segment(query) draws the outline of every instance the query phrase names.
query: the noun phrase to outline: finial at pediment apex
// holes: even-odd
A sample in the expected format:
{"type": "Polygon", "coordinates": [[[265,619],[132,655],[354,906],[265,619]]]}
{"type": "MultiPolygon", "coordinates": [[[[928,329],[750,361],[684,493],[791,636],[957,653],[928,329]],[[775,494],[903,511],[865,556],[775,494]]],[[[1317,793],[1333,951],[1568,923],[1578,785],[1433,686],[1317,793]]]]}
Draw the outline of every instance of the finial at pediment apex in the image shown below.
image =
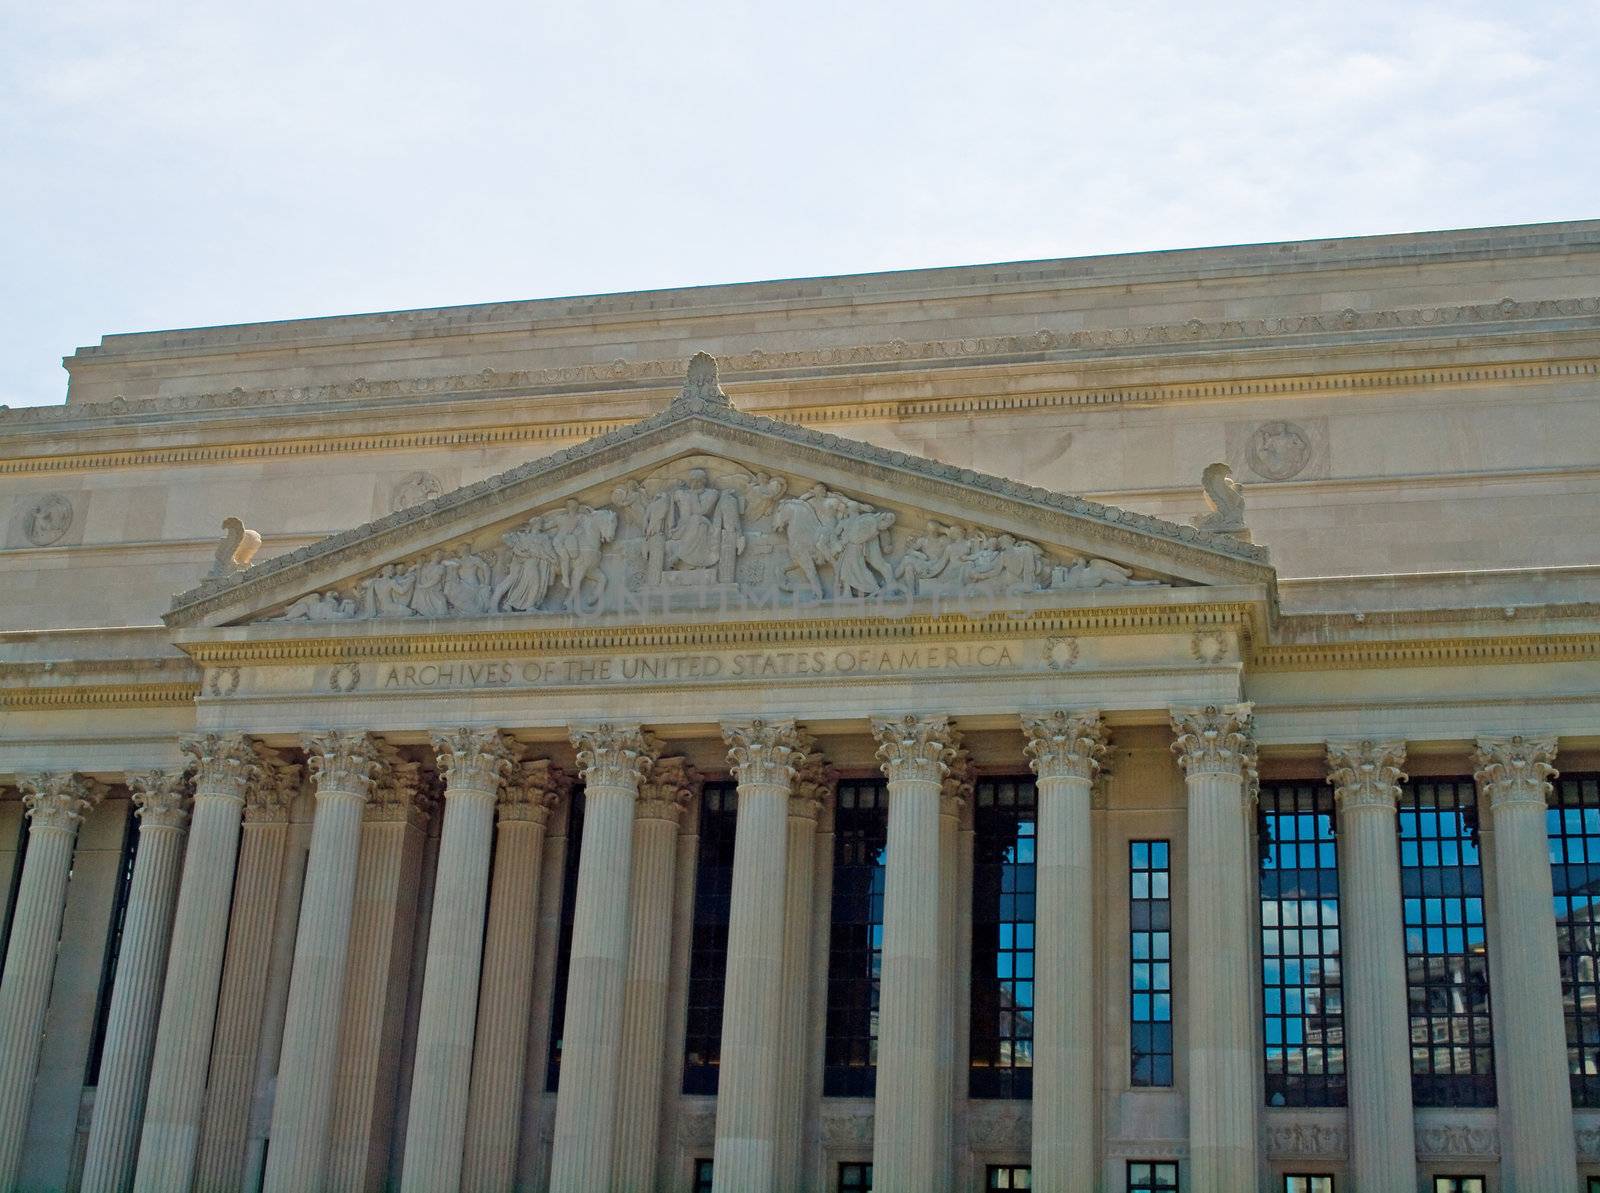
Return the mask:
{"type": "Polygon", "coordinates": [[[695,353],[689,360],[684,385],[672,404],[675,409],[695,410],[710,407],[731,407],[730,400],[719,384],[717,359],[708,353],[701,351],[695,353]]]}

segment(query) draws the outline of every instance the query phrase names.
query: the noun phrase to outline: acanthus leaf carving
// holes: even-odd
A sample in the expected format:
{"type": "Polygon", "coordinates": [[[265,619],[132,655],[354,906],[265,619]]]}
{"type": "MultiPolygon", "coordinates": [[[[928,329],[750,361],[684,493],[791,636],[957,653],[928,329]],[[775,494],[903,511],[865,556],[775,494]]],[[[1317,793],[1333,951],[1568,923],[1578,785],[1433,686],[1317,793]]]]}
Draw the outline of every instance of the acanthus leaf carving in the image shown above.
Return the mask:
{"type": "Polygon", "coordinates": [[[895,718],[873,718],[872,729],[878,744],[876,754],[885,775],[892,782],[909,780],[941,784],[960,745],[960,736],[945,716],[920,716],[908,714],[895,718]]]}
{"type": "Polygon", "coordinates": [[[72,772],[19,774],[17,781],[22,793],[24,812],[34,829],[47,828],[75,832],[85,815],[102,800],[106,792],[105,785],[89,777],[72,772]]]}
{"type": "Polygon", "coordinates": [[[447,731],[436,731],[430,735],[439,772],[444,782],[447,797],[461,791],[485,792],[496,796],[502,783],[522,754],[522,746],[498,730],[476,730],[464,727],[447,731]]]}
{"type": "Polygon", "coordinates": [[[152,827],[184,830],[188,821],[192,786],[186,771],[148,771],[128,774],[125,779],[142,830],[152,827]]]}
{"type": "Polygon", "coordinates": [[[1541,812],[1546,805],[1552,786],[1551,780],[1559,774],[1553,763],[1556,757],[1557,743],[1555,736],[1527,737],[1520,735],[1479,738],[1474,758],[1474,777],[1493,809],[1520,805],[1537,807],[1541,812]]]}
{"type": "Polygon", "coordinates": [[[696,768],[684,757],[676,755],[656,758],[648,776],[641,785],[635,805],[635,813],[639,818],[666,820],[676,824],[681,820],[683,813],[702,787],[702,779],[696,768]]]}
{"type": "Polygon", "coordinates": [[[807,740],[792,720],[754,720],[742,722],[725,722],[720,728],[728,749],[729,763],[740,786],[771,785],[791,787],[799,766],[805,761],[807,740]]]}
{"type": "Polygon", "coordinates": [[[570,795],[573,783],[572,776],[565,770],[548,759],[532,759],[523,761],[514,767],[502,788],[496,807],[497,816],[503,821],[528,821],[547,826],[555,808],[570,795]]]}
{"type": "Polygon", "coordinates": [[[1021,720],[1027,740],[1024,749],[1038,778],[1072,777],[1094,782],[1101,774],[1108,745],[1108,731],[1098,710],[1058,710],[1023,714],[1021,720]]]}
{"type": "Polygon", "coordinates": [[[1384,741],[1366,739],[1356,742],[1328,742],[1327,747],[1328,777],[1340,807],[1346,809],[1378,808],[1392,810],[1396,807],[1401,787],[1408,777],[1402,768],[1406,757],[1405,742],[1400,740],[1384,741]]]}
{"type": "Polygon", "coordinates": [[[570,738],[576,750],[579,767],[586,787],[623,788],[637,792],[640,785],[646,781],[661,750],[661,743],[637,725],[608,722],[598,722],[571,726],[570,738]]]}
{"type": "Polygon", "coordinates": [[[1253,795],[1256,783],[1256,749],[1253,733],[1253,706],[1247,702],[1233,705],[1171,710],[1171,720],[1174,736],[1172,747],[1181,767],[1190,775],[1204,773],[1235,775],[1242,777],[1247,791],[1253,795]]]}

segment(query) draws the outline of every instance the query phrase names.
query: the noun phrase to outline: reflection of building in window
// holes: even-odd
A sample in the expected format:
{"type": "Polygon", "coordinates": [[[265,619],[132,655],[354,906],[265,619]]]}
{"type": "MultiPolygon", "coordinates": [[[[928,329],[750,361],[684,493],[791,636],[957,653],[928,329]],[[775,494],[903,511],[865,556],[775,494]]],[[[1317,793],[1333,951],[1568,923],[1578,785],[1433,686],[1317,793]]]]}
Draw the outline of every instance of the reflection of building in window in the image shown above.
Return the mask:
{"type": "Polygon", "coordinates": [[[1130,841],[1130,993],[1131,1085],[1167,1087],[1173,1085],[1173,1047],[1171,951],[1170,846],[1168,840],[1130,841]]]}
{"type": "Polygon", "coordinates": [[[1127,1193],[1178,1193],[1180,1187],[1178,1181],[1178,1165],[1174,1162],[1129,1161],[1127,1165],[1127,1193]]]}
{"type": "Polygon", "coordinates": [[[578,875],[580,862],[585,802],[583,790],[581,786],[574,788],[569,808],[563,875],[563,882],[554,989],[552,999],[552,1021],[547,1062],[546,1089],[552,1092],[557,1089],[564,1027],[567,989],[570,970],[578,875]]]}
{"type": "Polygon", "coordinates": [[[1032,779],[980,780],[974,792],[974,841],[969,1094],[979,1098],[1028,1098],[1032,1092],[1036,789],[1032,779]]]}
{"type": "Polygon", "coordinates": [[[1271,1106],[1343,1106],[1346,1101],[1346,1088],[1341,983],[1339,896],[1333,793],[1329,786],[1307,783],[1265,783],[1260,794],[1262,844],[1259,878],[1261,928],[1263,1033],[1266,1101],[1271,1106]]]}
{"type": "Polygon", "coordinates": [[[1322,1174],[1286,1174],[1284,1178],[1284,1193],[1334,1193],[1334,1179],[1332,1175],[1322,1174]]]}
{"type": "Polygon", "coordinates": [[[841,781],[836,790],[832,906],[829,957],[824,1093],[829,1096],[870,1096],[874,1093],[883,923],[884,863],[887,826],[886,783],[881,780],[841,781]]]}
{"type": "Polygon", "coordinates": [[[693,916],[683,1087],[684,1093],[709,1095],[717,1093],[729,925],[736,816],[736,787],[735,783],[706,783],[700,798],[696,879],[693,916]]]}
{"type": "Polygon", "coordinates": [[[986,1170],[985,1190],[1031,1190],[1031,1167],[1026,1165],[987,1165],[986,1170]]]}
{"type": "Polygon", "coordinates": [[[1420,1106],[1488,1106],[1494,1104],[1493,1050],[1482,875],[1476,835],[1476,789],[1471,779],[1413,780],[1403,788],[1399,804],[1399,840],[1407,969],[1414,1100],[1420,1106]]]}
{"type": "Polygon", "coordinates": [[[1590,1108],[1600,1106],[1600,918],[1600,784],[1600,775],[1566,775],[1556,782],[1552,807],[1546,811],[1569,1063],[1574,1106],[1590,1108]]]}

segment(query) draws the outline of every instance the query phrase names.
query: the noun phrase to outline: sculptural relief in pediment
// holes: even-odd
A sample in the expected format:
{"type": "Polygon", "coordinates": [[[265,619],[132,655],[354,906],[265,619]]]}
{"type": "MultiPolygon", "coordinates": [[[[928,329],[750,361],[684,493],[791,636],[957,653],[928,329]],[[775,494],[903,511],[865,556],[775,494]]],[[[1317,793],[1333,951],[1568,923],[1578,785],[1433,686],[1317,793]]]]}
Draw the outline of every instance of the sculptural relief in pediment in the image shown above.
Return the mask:
{"type": "Polygon", "coordinates": [[[1109,560],[1057,552],[1024,538],[867,501],[801,478],[752,470],[723,458],[695,454],[476,535],[382,567],[338,587],[308,594],[267,620],[282,621],[595,613],[638,608],[645,597],[657,608],[715,600],[729,606],[931,597],[994,598],[1048,592],[1166,584],[1109,560]]]}

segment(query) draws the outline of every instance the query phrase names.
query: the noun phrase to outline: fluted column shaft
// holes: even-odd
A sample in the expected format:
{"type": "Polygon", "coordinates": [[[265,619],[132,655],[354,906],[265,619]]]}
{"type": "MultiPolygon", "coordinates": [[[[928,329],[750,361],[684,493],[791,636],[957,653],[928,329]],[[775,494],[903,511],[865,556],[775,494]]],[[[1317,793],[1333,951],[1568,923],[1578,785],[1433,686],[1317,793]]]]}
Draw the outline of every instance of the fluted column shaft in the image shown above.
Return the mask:
{"type": "Polygon", "coordinates": [[[218,998],[242,811],[248,791],[263,780],[263,767],[272,770],[269,755],[237,735],[206,735],[184,741],[184,749],[196,758],[195,791],[189,837],[174,920],[134,1184],[137,1193],[184,1193],[190,1188],[205,1098],[205,1086],[218,998]]]}
{"type": "Polygon", "coordinates": [[[366,733],[328,733],[307,741],[308,762],[316,781],[316,806],[292,970],[274,1101],[264,1188],[267,1193],[291,1193],[322,1187],[339,1050],[338,1040],[355,892],[363,807],[382,768],[380,742],[366,733]]]}
{"type": "Polygon", "coordinates": [[[683,812],[699,785],[698,776],[684,758],[659,758],[636,804],[630,899],[630,947],[623,1006],[621,1072],[627,1076],[619,1088],[612,1185],[617,1190],[654,1189],[662,1100],[665,1038],[670,971],[678,831],[683,812]]]}
{"type": "Polygon", "coordinates": [[[540,873],[547,825],[552,810],[571,788],[564,774],[545,760],[524,762],[503,787],[497,810],[497,824],[479,1000],[478,1023],[470,1085],[461,1188],[468,1193],[509,1193],[514,1188],[527,1056],[529,1009],[533,996],[536,925],[539,913],[540,873]]]}
{"type": "Polygon", "coordinates": [[[20,776],[25,812],[30,820],[29,836],[0,986],[0,1189],[12,1190],[18,1174],[41,1043],[77,830],[85,813],[103,796],[103,788],[92,780],[68,773],[20,776]]]}
{"type": "Polygon", "coordinates": [[[1174,748],[1187,777],[1188,843],[1190,1081],[1189,1086],[1191,1169],[1194,1193],[1234,1193],[1257,1186],[1257,1127],[1251,934],[1255,918],[1249,906],[1250,872],[1248,807],[1256,794],[1254,745],[1250,736],[1251,708],[1246,704],[1173,712],[1174,748]]]}
{"type": "Polygon", "coordinates": [[[815,895],[817,822],[835,784],[835,775],[814,753],[799,766],[788,803],[784,901],[782,998],[777,1123],[776,1184],[780,1193],[797,1193],[805,1188],[808,1169],[804,1146],[810,1067],[808,1063],[811,1022],[812,942],[816,931],[812,905],[815,895]]]}
{"type": "Polygon", "coordinates": [[[715,1193],[764,1193],[774,1187],[776,1173],[778,1069],[780,1055],[788,805],[794,772],[806,749],[792,721],[724,724],[730,762],[738,782],[736,822],[713,1171],[715,1193]]]}
{"type": "Polygon", "coordinates": [[[1506,1100],[1499,1113],[1510,1122],[1501,1130],[1505,1143],[1500,1184],[1505,1193],[1543,1193],[1575,1186],[1576,1156],[1559,961],[1545,815],[1556,750],[1556,739],[1513,736],[1479,739],[1476,776],[1482,795],[1492,810],[1493,879],[1497,905],[1501,966],[1495,993],[1513,1012],[1499,1018],[1504,1029],[1495,1044],[1506,1100]]]}
{"type": "Polygon", "coordinates": [[[571,731],[585,785],[585,811],[576,894],[549,1188],[550,1193],[590,1193],[598,1175],[612,1172],[618,1091],[621,1030],[629,949],[630,881],[635,800],[660,748],[636,726],[604,724],[576,726],[571,731]]]}
{"type": "Polygon", "coordinates": [[[460,1186],[491,858],[494,809],[500,787],[518,754],[516,745],[498,733],[463,730],[434,736],[434,747],[447,784],[420,1012],[401,1181],[401,1193],[453,1193],[460,1186]]]}
{"type": "Polygon", "coordinates": [[[1416,1182],[1415,1140],[1409,1043],[1409,1015],[1401,888],[1397,845],[1396,804],[1403,781],[1404,743],[1363,741],[1328,745],[1329,775],[1338,800],[1344,1002],[1353,1184],[1363,1193],[1414,1193],[1416,1182]]]}
{"type": "Polygon", "coordinates": [[[874,721],[881,763],[887,778],[888,816],[874,1136],[874,1188],[881,1193],[923,1193],[945,1187],[950,1152],[938,1118],[946,1102],[939,1089],[940,947],[944,892],[940,890],[940,790],[957,742],[953,732],[943,716],[874,721]]]}
{"type": "Polygon", "coordinates": [[[127,777],[139,822],[137,853],[128,896],[81,1184],[81,1193],[120,1193],[131,1186],[176,898],[187,819],[187,786],[182,774],[155,772],[127,777]]]}
{"type": "Polygon", "coordinates": [[[290,807],[300,790],[302,772],[298,766],[278,767],[250,792],[240,833],[237,866],[205,1096],[205,1109],[192,1186],[200,1193],[235,1193],[242,1181],[259,1060],[268,971],[274,945],[288,843],[290,807]]]}
{"type": "Polygon", "coordinates": [[[1093,966],[1085,962],[1094,955],[1094,898],[1091,849],[1091,798],[1106,748],[1106,730],[1097,711],[1056,711],[1022,718],[1030,761],[1037,777],[1033,1131],[1033,1188],[1051,1193],[1093,1193],[1097,1168],[1094,1048],[1095,1031],[1093,966]]]}

